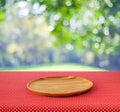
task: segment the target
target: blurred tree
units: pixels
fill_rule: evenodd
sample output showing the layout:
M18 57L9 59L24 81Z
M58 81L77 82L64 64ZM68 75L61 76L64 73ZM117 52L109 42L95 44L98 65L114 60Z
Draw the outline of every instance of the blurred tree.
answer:
M39 3L40 7L44 7L45 9L44 13L46 14L46 18L49 25L49 29L51 32L55 37L56 41L55 40L55 45L64 45L67 47L68 43L69 44L71 45L73 49L77 50L88 49L93 51L98 54L112 54L117 52L120 48L120 29L119 31L120 25L120 0L88 0L90 1L85 0L81 1L82 0L26 0L34 5L32 6L34 7L38 7L37 3ZM1 5L0 5L2 8L5 4L5 0L1 0ZM1 20L3 13L0 12L0 20ZM15 0L15 2L19 1L20 0Z
M106 56L114 54L119 57L120 51L120 22L120 0L68 0L23 0L24 1L28 1L26 2L31 3L30 10L30 11L23 13L26 14L29 12L29 17L35 17L36 15L40 16L39 15L44 13L44 17L46 17L46 20L49 26L48 28L49 30L53 36L53 41L55 46L59 46L59 49L61 46L62 50L60 51L67 50L69 51L67 52L74 51L81 51L85 50L88 51L92 51L99 57L95 58L95 63L98 58L102 58L101 56L105 54ZM6 3L5 1L8 3L9 0L4 0L0 0L0 21L3 21L5 17L5 9ZM17 2L22 1L22 0L13 0L11 1ZM39 42L38 45L39 47Z
M81 50L84 49L88 49L93 51L98 54L107 54L107 55L116 53L119 51L120 47L120 29L119 31L120 25L120 0L88 0L90 1L84 0L85 1L77 0L50 0L52 1L46 0L29 0L32 4L39 3L41 7L42 6L46 6L45 14L46 14L48 25L49 23L49 29L54 36L55 34L56 38L55 45L64 45L67 47L68 44L72 46L73 49Z

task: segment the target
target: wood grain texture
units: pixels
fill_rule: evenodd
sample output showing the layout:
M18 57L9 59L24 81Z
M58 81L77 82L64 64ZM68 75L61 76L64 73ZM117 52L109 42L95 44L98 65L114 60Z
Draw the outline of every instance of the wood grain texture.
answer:
M69 96L78 95L88 91L89 90L93 87L93 82L87 79L79 77L71 76L57 76L55 77L48 77L42 78L35 80L32 81L27 84L27 88L34 93L41 94L39 95L51 96L60 97Z

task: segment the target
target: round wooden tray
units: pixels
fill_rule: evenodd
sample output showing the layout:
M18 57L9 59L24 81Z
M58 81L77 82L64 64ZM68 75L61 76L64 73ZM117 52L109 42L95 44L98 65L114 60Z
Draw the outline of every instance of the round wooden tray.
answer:
M52 96L59 96L57 97L64 96L71 96L80 94L85 92L91 89L93 85L93 83L91 81L84 78L77 77L73 76L57 76L55 77L48 77L42 78L35 80L32 81L27 84L27 88L31 91L35 93L37 93L41 95Z

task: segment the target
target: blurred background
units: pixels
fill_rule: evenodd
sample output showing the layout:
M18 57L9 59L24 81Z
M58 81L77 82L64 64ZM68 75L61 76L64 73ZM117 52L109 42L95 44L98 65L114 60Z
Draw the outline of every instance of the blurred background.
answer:
M120 71L120 0L0 0L0 70L8 70L12 69L19 70L24 70L26 66L28 70L42 70L41 67L43 67L43 70L47 70L51 67L51 70L61 70L69 68L65 70L99 70Z

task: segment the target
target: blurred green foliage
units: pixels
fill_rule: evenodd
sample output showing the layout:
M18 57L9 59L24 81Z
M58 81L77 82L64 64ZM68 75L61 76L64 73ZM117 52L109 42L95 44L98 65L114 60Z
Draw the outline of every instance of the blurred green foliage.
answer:
M29 1L33 4L37 2L41 5L45 5L46 6L46 10L45 11L48 23L52 26L51 33L56 36L56 40L55 44L60 45L62 45L71 44L75 50L88 49L93 51L98 54L104 54L108 55L118 53L118 52L120 48L120 29L119 31L120 25L120 0L70 0L31 0Z
M120 29L119 31L120 25L120 19L119 21L120 15L120 0L70 0L27 0L34 5L34 4L39 2L40 6L45 6L46 8L45 12L47 21L50 26L51 33L56 37L55 45L65 45L69 43L75 50L88 49L93 51L98 54L112 54L117 53L120 48L120 39L119 34L120 36ZM2 12L0 12L0 20L3 20L4 17ZM5 5L5 0L1 0L1 7ZM15 0L15 2L19 1L20 0Z
M5 9L4 7L6 3L6 0L0 0L0 22L4 20L4 15L5 17L4 13Z
M54 48L59 47L64 52L69 52L71 51L76 53L76 58L77 56L77 52L90 51L99 57L106 55L107 56L115 55L119 56L120 52L120 22L120 0L22 0L25 1L31 4L32 6L30 10L29 17L33 17L33 18L42 14L43 14L46 19L46 21L48 24L48 28L51 34L53 35L54 39L53 44ZM5 6L10 4L5 1L7 0L0 0L0 22L4 20L5 18L6 9ZM30 37L36 42L34 43L37 49L39 48L39 41L38 40L34 40L35 35L33 34L34 37ZM34 12L33 9L39 9L44 10L40 12L42 13ZM34 29L34 24L31 29L27 28L22 32L25 32L25 30L31 32L30 31ZM21 0L13 0L15 5L18 2L23 1ZM1 41L1 45L5 43L2 38L3 36L0 37ZM4 35L0 31L0 35ZM24 43L26 42L24 38ZM24 37L24 33L23 34L23 39ZM14 9L12 13L13 13L15 9ZM28 47L29 49L29 44ZM68 51L65 50L67 49Z
M6 0L0 0L0 8L4 7L6 3Z

